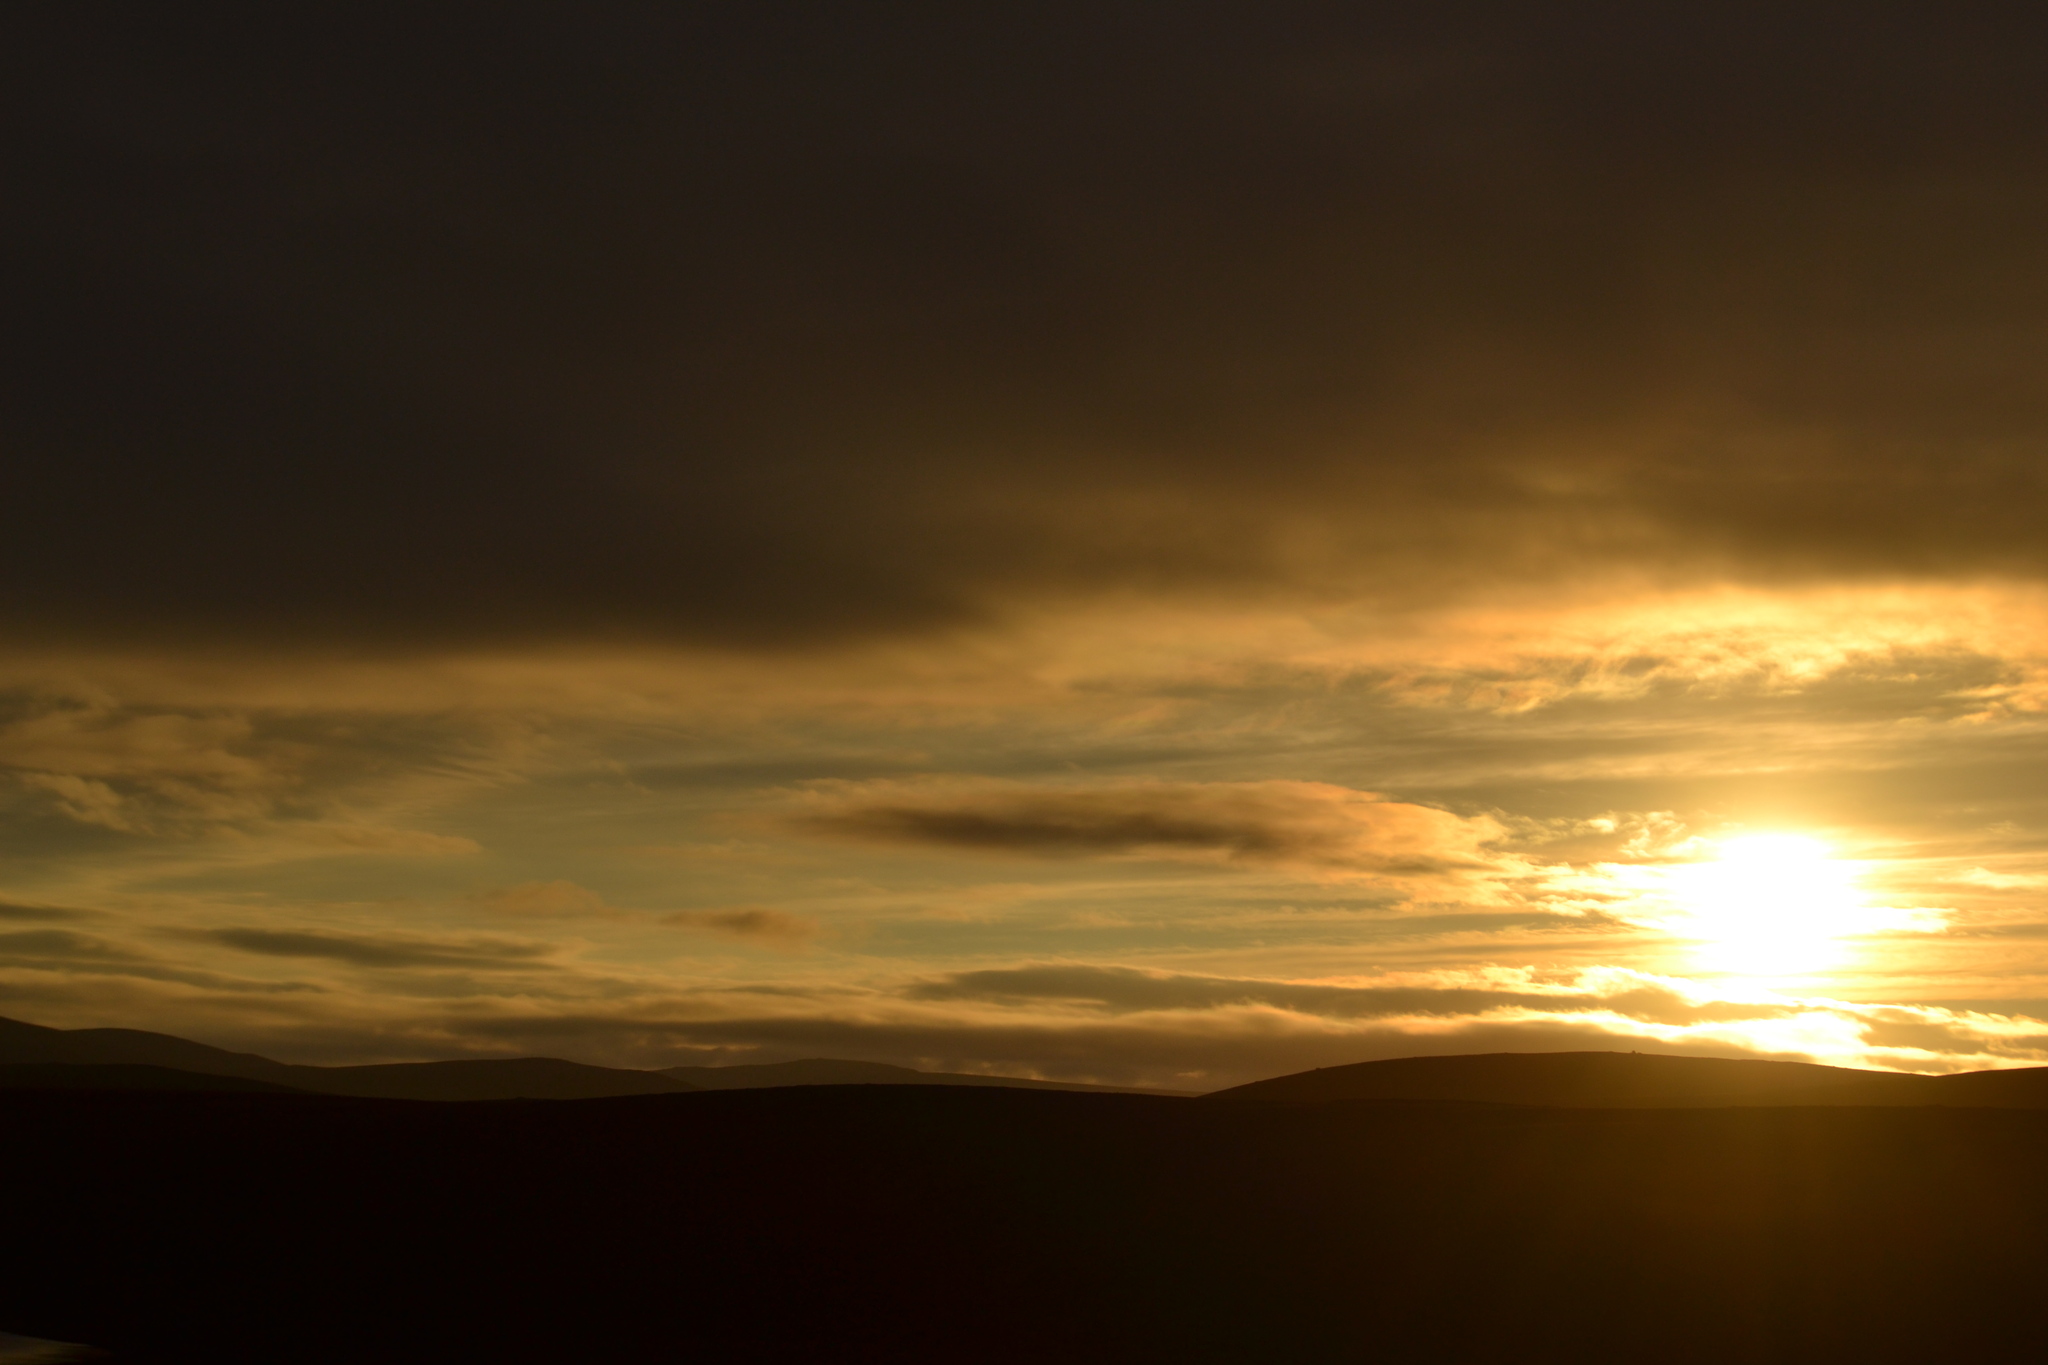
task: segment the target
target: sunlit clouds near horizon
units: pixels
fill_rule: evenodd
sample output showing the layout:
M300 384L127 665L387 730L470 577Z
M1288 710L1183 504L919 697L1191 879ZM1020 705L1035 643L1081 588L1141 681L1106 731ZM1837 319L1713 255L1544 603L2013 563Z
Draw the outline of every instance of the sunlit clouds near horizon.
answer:
M1849 34L1826 7L1232 5L850 10L714 2L678 8L507 6L488 43L424 18L239 30L115 5L103 25L49 6L8 22L19 193L9 327L32 340L0 378L10 472L0 570L0 1014L49 1025L154 1028L293 1062L540 1054L630 1066L827 1056L1186 1089L1404 1053L1595 1047L1766 1056L1932 1072L2048 1061L2048 401L2037 380L2048 341L2039 49L1990 12L1869 15Z

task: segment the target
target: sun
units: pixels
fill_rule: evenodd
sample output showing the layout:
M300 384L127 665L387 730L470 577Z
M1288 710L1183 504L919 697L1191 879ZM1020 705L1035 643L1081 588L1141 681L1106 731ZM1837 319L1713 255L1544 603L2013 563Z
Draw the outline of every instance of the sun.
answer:
M1772 833L1741 836L1721 842L1717 859L1673 870L1674 893L1685 915L1673 928L1696 942L1702 966L1741 975L1774 977L1812 972L1834 965L1846 952L1845 937L1867 930L1868 910L1856 883L1862 867L1840 859L1820 840L1801 835Z

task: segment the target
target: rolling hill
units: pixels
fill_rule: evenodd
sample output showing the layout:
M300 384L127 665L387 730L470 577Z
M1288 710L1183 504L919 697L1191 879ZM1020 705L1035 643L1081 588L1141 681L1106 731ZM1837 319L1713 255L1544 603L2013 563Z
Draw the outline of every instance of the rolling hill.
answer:
M308 1092L362 1097L434 1100L579 1099L623 1095L675 1093L692 1089L687 1083L654 1072L606 1068L547 1058L483 1059L329 1067L284 1064L253 1054L228 1051L168 1035L125 1029L53 1029L0 1018L0 1065L60 1064L117 1068L100 1073L112 1084L120 1080L126 1067L168 1068L204 1076L233 1077Z
M228 1051L165 1034L113 1028L61 1030L0 1018L0 1064L68 1064L81 1066L170 1068L200 1075L241 1078L308 1092L364 1097L432 1100L581 1099L694 1090L823 1085L946 1085L1167 1095L1191 1094L961 1073L931 1073L878 1063L832 1059L711 1067L679 1066L657 1071L607 1068L548 1058L474 1059L350 1066L310 1066L281 1063L255 1054ZM106 1071L110 1084L123 1073Z
M2048 1108L2048 1067L1978 1072L1939 1077L1832 1067L1796 1062L1605 1052L1562 1052L1429 1056L1382 1060L1296 1073L1211 1093L1206 1100L1225 1102L1431 1101L1579 1108L1692 1108L1738 1106L1916 1106Z

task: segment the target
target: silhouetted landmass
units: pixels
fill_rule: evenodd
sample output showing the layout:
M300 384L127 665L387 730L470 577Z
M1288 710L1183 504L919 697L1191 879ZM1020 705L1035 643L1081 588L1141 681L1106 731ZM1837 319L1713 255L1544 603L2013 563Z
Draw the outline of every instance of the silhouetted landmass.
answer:
M1318 1069L1213 1092L1208 1100L1310 1102L1349 1100L1451 1101L1586 1108L1655 1108L1743 1106L1959 1106L2048 1108L2048 1067L1936 1077L1833 1067L1786 1061L1705 1058L1616 1052L1569 1052L1413 1057Z
M1213 1092L1207 1099L1304 1102L1362 1100L1633 1108L1757 1105L1949 1106L2048 1108L2048 1068L2023 1068L1935 1077L1777 1061L1685 1057L1635 1053L1582 1052L1496 1054L1401 1058L1319 1069ZM880 1063L835 1059L713 1067L676 1066L657 1071L607 1068L548 1058L478 1059L336 1067L292 1065L156 1033L123 1029L61 1030L0 1018L0 1066L57 1063L161 1067L204 1075L237 1077L322 1094L429 1100L580 1099L683 1091L852 1084L991 1087L1179 1097L1191 1093L958 1073L931 1073Z
M205 1075L235 1077L324 1094L432 1100L576 1099L686 1091L695 1087L657 1072L599 1067L550 1058L479 1059L334 1067L290 1065L249 1053L235 1053L164 1034L124 1029L59 1030L0 1018L0 1064L55 1063L165 1067Z
M119 1028L55 1029L0 1017L0 1063L56 1063L152 1065L205 1074L243 1077L286 1084L284 1077L292 1068L255 1054L232 1052L164 1034Z
M254 1054L232 1052L168 1035L127 1029L61 1030L0 1018L0 1064L57 1063L158 1066L207 1075L240 1077L322 1094L431 1100L574 1099L712 1089L829 1084L965 1085L1163 1095L1193 1093L953 1073L932 1073L878 1063L830 1059L718 1067L673 1067L658 1071L606 1068L547 1058L485 1059L327 1067L285 1064Z
M2022 1108L2048 1108L2048 1066L1962 1073L1936 1078L1940 1098L1935 1102L1950 1105L1967 1103L1976 1106Z
M13 1331L109 1346L129 1365L414 1365L677 1361L1017 1365L1027 1362L1802 1362L1984 1361L2023 1358L2035 1340L2048 1204L2048 1113L1943 1107L1584 1109L1417 1103L1251 1104L951 1086L779 1087L554 1103L427 1105L323 1096L22 1092L0 1095L0 1195L12 1255L0 1280L0 1323Z
M597 1067L551 1058L518 1058L510 1059L480 1059L342 1067L290 1067L294 1085L335 1095L441 1100L578 1099L681 1092L694 1088L658 1073Z
M728 1089L810 1085L874 1084L889 1085L962 1085L1104 1093L1186 1096L1196 1093L1132 1087L1121 1087L964 1073L927 1072L881 1063L835 1059L809 1059L779 1063L718 1066L677 1066L662 1069L661 1073L704 1089Z
M102 1090L296 1094L309 1092L243 1077L212 1075L152 1065L124 1064L42 1063L38 1064L0 1064L0 1090ZM0 1365L5 1365L5 1357L0 1355Z

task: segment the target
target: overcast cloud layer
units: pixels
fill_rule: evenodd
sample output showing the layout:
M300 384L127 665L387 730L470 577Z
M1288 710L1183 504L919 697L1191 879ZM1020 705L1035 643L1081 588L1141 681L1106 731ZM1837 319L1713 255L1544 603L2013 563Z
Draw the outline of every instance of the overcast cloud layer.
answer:
M0 412L0 1012L48 1024L159 1027L301 1061L539 1052L634 1064L826 1054L1188 1087L1403 1051L1614 1043L1930 1069L2046 1061L2048 545L2048 23L2020 4L787 4L15 5L0 22L7 213ZM1804 831L1849 860L1866 920L1797 973L1732 972L1684 914L1685 876L1732 835Z

